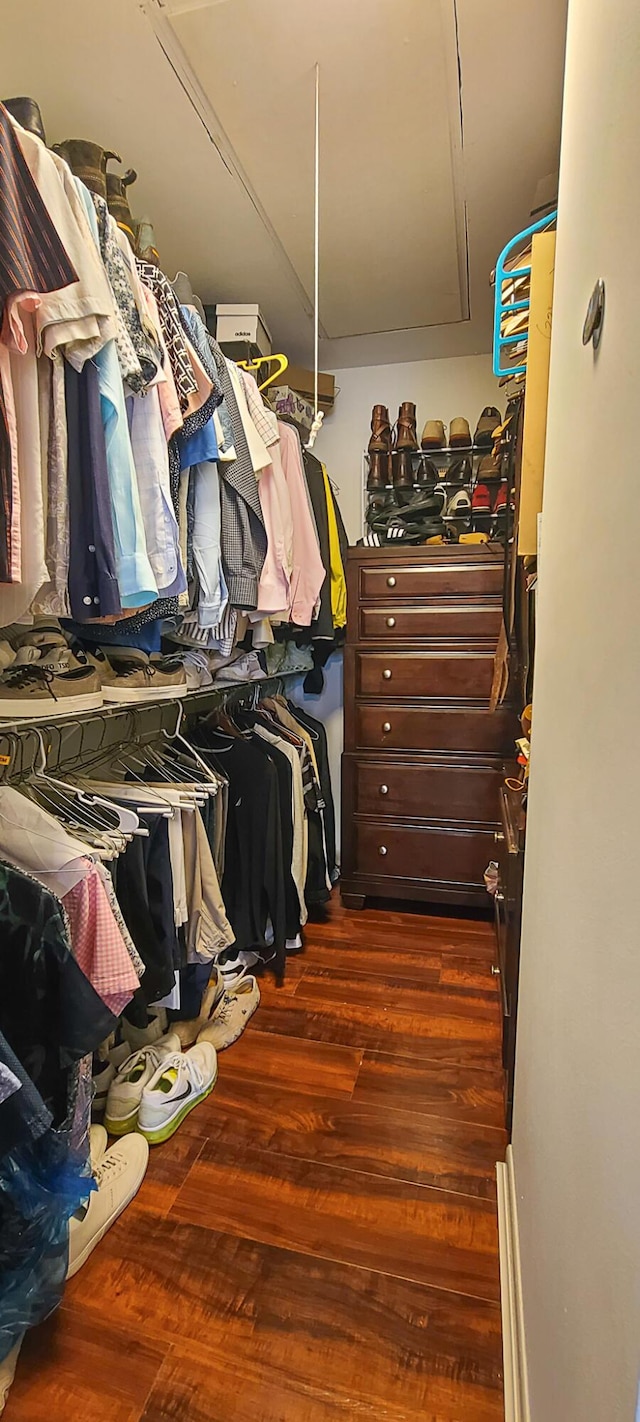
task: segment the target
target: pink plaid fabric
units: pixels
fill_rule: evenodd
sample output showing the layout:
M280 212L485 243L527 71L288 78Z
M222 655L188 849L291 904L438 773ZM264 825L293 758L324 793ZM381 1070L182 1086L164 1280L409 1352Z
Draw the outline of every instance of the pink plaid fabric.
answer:
M107 1007L116 1015L120 1014L139 985L139 979L135 971L98 870L94 865L89 874L65 894L62 902L70 924L72 950L79 965Z

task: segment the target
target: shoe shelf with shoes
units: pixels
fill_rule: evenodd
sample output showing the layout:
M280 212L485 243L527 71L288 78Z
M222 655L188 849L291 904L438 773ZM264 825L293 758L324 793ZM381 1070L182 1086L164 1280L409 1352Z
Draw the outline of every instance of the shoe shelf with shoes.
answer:
M406 401L400 408L396 424L392 426L387 407L375 406L372 412L371 435L363 460L365 495L365 540L371 547L394 541L425 542L434 537L455 537L455 532L491 531L495 491L504 481L495 445L503 429L501 411L489 405L482 410L472 436L470 424L462 416L452 419L448 432L442 420L427 420L418 442L415 406ZM443 525L438 531L430 521L422 538L420 528L413 517L415 500L422 501L435 493L441 497L441 507L431 512ZM489 505L485 507L484 496L473 506L475 489L479 485L489 489ZM469 502L455 496L465 490Z

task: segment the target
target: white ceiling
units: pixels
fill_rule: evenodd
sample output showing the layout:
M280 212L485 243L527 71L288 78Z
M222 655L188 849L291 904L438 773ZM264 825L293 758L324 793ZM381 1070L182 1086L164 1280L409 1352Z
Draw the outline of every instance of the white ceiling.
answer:
M491 337L490 270L503 243L527 221L537 183L558 164L565 0L536 0L536 7L518 0L386 0L302 0L276 6L254 0L28 0L4 4L0 88L2 95L30 94L41 103L49 143L81 136L115 149L140 175L129 196L134 213L152 217L164 270L186 269L204 301L260 301L277 348L308 364L312 353L314 65L319 61L321 90L321 363L331 368L488 351Z

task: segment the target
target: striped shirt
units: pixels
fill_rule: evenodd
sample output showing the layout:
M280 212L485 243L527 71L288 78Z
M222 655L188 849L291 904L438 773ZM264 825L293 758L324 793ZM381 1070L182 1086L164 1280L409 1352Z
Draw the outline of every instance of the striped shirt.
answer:
M69 258L29 169L21 148L18 135L6 110L0 102L0 325L3 319L8 297L25 292L45 293L59 290L77 282L77 274ZM6 406L9 396L0 388L0 582L11 582L12 555L19 566L19 550L12 549L12 523L13 491L18 485L17 451L11 438Z

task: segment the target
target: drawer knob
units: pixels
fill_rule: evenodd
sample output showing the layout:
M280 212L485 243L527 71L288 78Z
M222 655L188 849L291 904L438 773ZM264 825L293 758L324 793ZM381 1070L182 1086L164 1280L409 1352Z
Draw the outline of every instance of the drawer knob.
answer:
M387 847L383 845L382 844L379 848L379 855L383 857L387 855Z
M384 796L389 793L389 789L386 784L382 784L380 787L379 793Z
M391 731L391 722L385 721L382 725L382 732L387 733Z
M382 673L383 679L387 680L391 679L392 673L391 669L384 669Z
M387 627L391 628L395 627L396 621L395 617L389 616L386 620Z
M494 833L494 842L497 844L504 842L504 837L505 839L504 833L500 830L496 830Z
M392 588L396 586L396 578L393 576L389 576L386 581L388 587Z
M496 976L500 976L501 971L500 968L493 965L491 965L491 971L492 975Z

